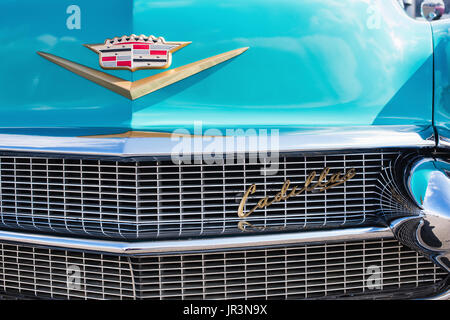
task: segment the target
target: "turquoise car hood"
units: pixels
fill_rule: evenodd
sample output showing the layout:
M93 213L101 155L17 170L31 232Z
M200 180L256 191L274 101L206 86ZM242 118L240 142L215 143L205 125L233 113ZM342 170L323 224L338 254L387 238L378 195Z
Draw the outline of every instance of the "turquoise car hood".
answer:
M0 9L4 14L0 23L2 42L0 73L0 126L4 130L66 128L92 133L111 133L131 130L142 131L171 131L178 128L191 129L200 122L204 128L298 128L316 126L345 126L410 125L425 127L432 125L433 73L433 49L430 25L426 22L415 21L405 15L395 1L328 1L319 3L315 0L238 0L138 1L108 0L95 1L77 0L81 12L81 29L67 29L66 20L70 15L65 11L72 1L49 1L14 0L1 2ZM249 47L248 51L226 62L181 81L132 101L37 56L36 51L44 51L101 71L97 55L82 44L101 43L106 39L129 34L162 36L169 41L189 41L193 43L173 54L173 68L241 47ZM110 74L132 82L156 74L162 70L106 70Z

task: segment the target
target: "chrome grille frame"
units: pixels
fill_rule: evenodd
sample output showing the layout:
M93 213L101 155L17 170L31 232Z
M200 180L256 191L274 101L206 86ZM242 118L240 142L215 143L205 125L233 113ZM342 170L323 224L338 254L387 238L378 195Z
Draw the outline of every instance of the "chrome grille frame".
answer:
M399 154L400 150L363 151L290 154L281 155L279 175L271 176L260 175L260 171L266 164L249 164L247 157L241 164L174 164L166 158L114 158L82 158L53 155L12 155L6 152L0 156L0 224L11 229L23 229L111 238L134 239L171 238L243 233L237 227L240 220L236 212L241 197L250 184L256 183L259 187L254 196L248 201L247 208L254 206L259 198L277 193L286 179L291 179L292 185L304 182L308 173L314 170L319 172L328 165L332 172L347 170L352 167L357 168L357 176L345 184L318 194L308 193L259 211L245 220L253 225L269 229L280 228L291 230L354 226L375 225L379 222L377 197L375 182L382 168Z

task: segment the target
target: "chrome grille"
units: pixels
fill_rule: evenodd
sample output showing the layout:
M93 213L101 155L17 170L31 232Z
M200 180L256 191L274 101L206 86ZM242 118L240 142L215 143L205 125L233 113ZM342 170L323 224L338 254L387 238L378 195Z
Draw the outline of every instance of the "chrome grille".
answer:
M255 298L296 299L339 297L355 294L369 294L403 290L413 290L427 288L443 280L448 274L415 252L404 247L391 238L328 244L300 245L289 247L213 252L137 257L125 257L50 249L41 249L8 244L1 244L0 275L0 290L7 294L18 294L31 297L52 298L111 299L230 299L234 298L251 299ZM79 269L79 288L68 287L68 269L75 266ZM369 289L369 277L373 275L367 268L379 268L381 279L379 288Z
M36 296L46 298L50 298L113 299L135 298L135 293L132 275L128 258L96 254L59 250L47 249L5 244L0 244L1 255L0 264L0 291L12 294L17 293L30 296ZM72 277L76 277L79 271L79 278L72 281ZM74 281L82 278L82 281Z
M150 238L198 236L240 233L237 211L240 200L248 187L253 184L257 184L257 191L248 200L246 210L250 209L264 196L274 196L288 178L292 185L303 185L309 172L317 171L316 181L323 168L330 167L330 174L356 168L357 175L346 183L324 192L308 192L257 211L245 220L253 226L270 230L286 229L302 229L373 224L378 220L376 212L378 207L377 193L375 185L380 172L391 160L397 156L399 152L372 151L357 153L344 153L285 155L280 158L278 174L261 176L261 170L266 164L251 164L244 156L239 164L175 164L168 160L137 159L99 160L33 156L15 156L4 154L0 157L0 212L0 224L4 227L65 233L88 234L99 237L134 238Z

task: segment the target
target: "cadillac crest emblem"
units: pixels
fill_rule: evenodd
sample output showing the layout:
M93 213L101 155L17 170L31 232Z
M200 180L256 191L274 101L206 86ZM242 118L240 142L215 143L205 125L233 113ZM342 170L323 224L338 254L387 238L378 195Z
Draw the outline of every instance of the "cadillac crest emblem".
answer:
M131 100L136 99L166 87L243 54L249 47L244 47L225 52L196 61L134 81L129 81L99 70L94 69L78 63L47 52L37 51L38 55L51 62ZM170 42L161 37L132 35L119 37L105 40L104 44L85 44L85 46L98 54L100 66L104 69L123 69L133 71L141 69L165 69L170 67L173 53L190 44L192 42Z
M134 71L141 69L164 69L171 66L172 53L190 44L192 42L168 42L162 37L157 38L152 35L148 37L144 35L137 36L133 34L129 36L116 37L112 39L106 39L103 44L87 44L85 46L99 54L99 64L104 69L124 69Z

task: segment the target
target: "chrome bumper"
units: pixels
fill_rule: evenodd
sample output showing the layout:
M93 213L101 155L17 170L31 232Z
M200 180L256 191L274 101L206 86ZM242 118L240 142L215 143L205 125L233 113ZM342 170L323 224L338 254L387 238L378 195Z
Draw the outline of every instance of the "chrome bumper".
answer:
M37 246L87 251L124 255L149 255L169 253L184 253L217 250L244 249L258 247L264 247L285 246L297 244L326 243L353 240L366 240L393 237L392 231L388 228L352 228L339 230L305 232L229 237L194 239L186 240L135 242L126 242L52 236L17 232L0 231L0 241L26 244Z
M427 299L443 299L449 296L442 293L436 294L442 286L443 273L430 262L408 248L400 249L389 228L354 228L340 230L272 235L178 241L167 241L131 243L65 238L9 232L0 232L0 251L4 260L0 261L0 270L7 272L3 278L8 290L20 288L23 282L26 286L25 294L52 294L47 298L62 298L66 297L92 298L95 293L107 291L110 297L122 298L187 297L208 298L235 294L234 298L254 297L255 285L266 288L260 297L273 297L268 292L282 288L289 296L297 294L296 285L300 288L299 295L327 292L328 298L333 298L335 290L349 289L344 298L356 299L389 297L393 293L372 291L366 278L366 269L384 265L385 270L379 274L385 279L387 288L404 288L398 294L408 294L404 297L435 295ZM80 270L89 283L74 291L57 285L65 275L66 269ZM412 273L420 277L417 294L406 291L403 285L409 283ZM225 277L225 284L217 283L221 276ZM240 280L239 284L234 283L236 275ZM302 276L310 279L303 284ZM148 287L160 287L149 292ZM33 291L29 289L37 286L39 290ZM433 283L429 288L423 283ZM432 282L434 276L440 282ZM198 282L198 276L204 280Z

